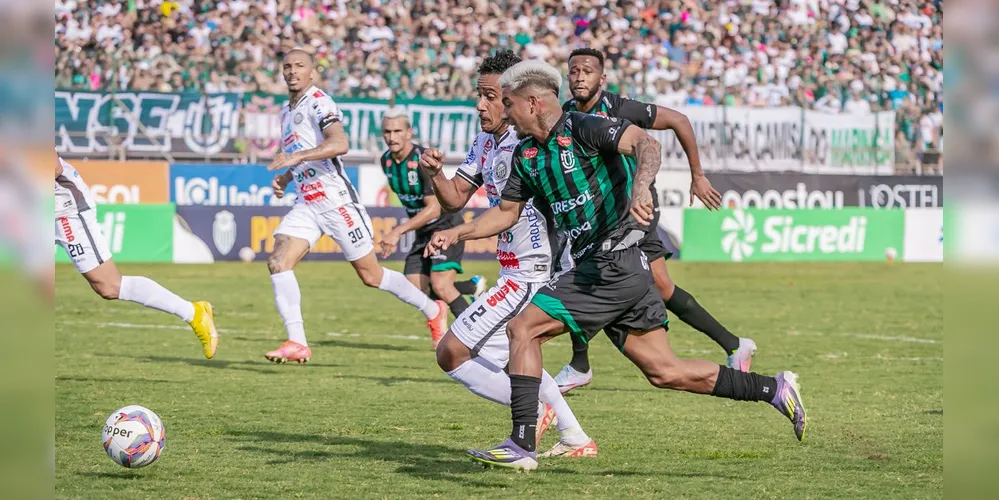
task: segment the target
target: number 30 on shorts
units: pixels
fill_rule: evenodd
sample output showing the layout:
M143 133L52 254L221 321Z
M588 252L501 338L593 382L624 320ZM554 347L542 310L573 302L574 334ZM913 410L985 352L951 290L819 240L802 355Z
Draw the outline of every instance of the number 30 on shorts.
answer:
M348 232L350 239L352 244L355 244L363 238L362 228L360 227Z

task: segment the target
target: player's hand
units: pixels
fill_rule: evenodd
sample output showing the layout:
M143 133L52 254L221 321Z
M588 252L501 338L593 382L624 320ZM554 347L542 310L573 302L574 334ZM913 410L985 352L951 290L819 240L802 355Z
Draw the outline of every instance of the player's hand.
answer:
M690 206L693 206L694 198L700 199L709 210L718 210L721 206L721 195L717 190L713 188L710 182L704 175L692 178L690 190Z
M272 161L268 166L268 170L272 171L285 169L286 168L291 167L300 163L294 154L280 153L274 156Z
M396 251L401 235L397 232L393 230L386 234L380 241L381 251L380 257L384 259L387 258Z
M285 189L289 183L288 178L285 174L281 174L274 177L271 185L274 195L279 199L283 198Z
M630 211L633 217L641 224L647 226L653 222L654 209L652 197L650 190L646 188L637 193L633 194L632 202Z
M451 229L435 232L432 236L424 252L424 257L427 258L437 255L441 252L446 250L450 247L458 242L459 238L458 232L453 228Z
M419 165L427 175L432 177L437 175L442 169L444 161L444 155L439 149L432 147L428 147L421 155L419 161Z

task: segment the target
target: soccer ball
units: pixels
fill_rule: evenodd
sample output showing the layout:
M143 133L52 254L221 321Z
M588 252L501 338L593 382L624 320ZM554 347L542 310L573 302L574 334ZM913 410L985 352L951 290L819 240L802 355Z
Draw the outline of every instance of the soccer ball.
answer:
M256 258L256 254L251 248L247 247L242 247L239 252L239 257L242 262L247 263L251 262Z
M144 407L136 405L130 405L117 410L109 416L103 428L102 440L105 451L112 460L127 468L139 468L147 466L155 462L158 458L165 443L165 429L159 417L152 411Z
M890 263L895 261L897 257L897 251L896 249L892 247L888 247L885 251L885 256L886 260Z

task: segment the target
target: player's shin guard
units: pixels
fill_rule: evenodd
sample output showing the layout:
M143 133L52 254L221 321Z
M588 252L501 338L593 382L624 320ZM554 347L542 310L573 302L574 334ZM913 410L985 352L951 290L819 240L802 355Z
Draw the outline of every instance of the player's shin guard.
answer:
M301 292L293 270L271 275L275 298L275 304L284 323L288 335L288 339L303 346L308 346L304 328L304 323L301 310Z
M676 315L680 320L706 335L720 345L728 354L732 354L739 346L739 338L732 334L698 303L694 297L678 286L675 286L673 294L665 303L666 309Z
M715 386L712 391L713 396L742 401L771 401L776 393L777 381L775 377L765 376L752 372L746 373L723 366L719 366L719 371Z
M378 287L381 290L389 292L405 303L417 308L429 319L436 317L439 311L437 304L410 282L403 274L386 268L382 268L383 273L381 282Z
M507 406L511 405L511 394L510 379L502 369L491 364L479 356L463 363L457 369L447 372L448 376L466 386L470 392L488 400Z
M536 430L538 415L538 405L539 387L541 383L540 378L523 375L510 374L511 396L511 410L513 425L511 440L527 452L534 452L536 448Z
M195 314L194 305L189 301L185 300L151 279L139 276L122 276L118 299L133 302L174 315L189 323L193 321Z

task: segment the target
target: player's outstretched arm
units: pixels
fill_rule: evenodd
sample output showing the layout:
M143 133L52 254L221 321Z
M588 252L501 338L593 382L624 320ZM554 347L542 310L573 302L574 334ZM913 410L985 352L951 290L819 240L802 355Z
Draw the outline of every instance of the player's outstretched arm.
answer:
M656 106L656 115L652 129L658 130L672 130L687 157L691 174L690 203L692 207L694 197L701 200L710 211L721 207L721 194L714 189L704 174L702 169L694 130L687 116L675 110L660 106Z
M633 180L632 201L632 212L640 222L650 223L653 219L653 204L650 186L661 166L661 147L659 143L642 129L634 125L630 125L624 132L618 144L618 151L622 154L636 158L638 166Z
M478 217L468 222L447 230L435 232L423 254L428 257L446 249L459 241L474 240L494 236L514 226L519 219L526 202L502 200L498 206L491 208Z
M448 180L443 171L444 154L436 148L430 147L421 154L419 165L431 182L435 196L441 208L449 212L454 212L463 208L474 193L479 187L460 175Z

